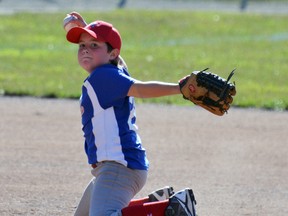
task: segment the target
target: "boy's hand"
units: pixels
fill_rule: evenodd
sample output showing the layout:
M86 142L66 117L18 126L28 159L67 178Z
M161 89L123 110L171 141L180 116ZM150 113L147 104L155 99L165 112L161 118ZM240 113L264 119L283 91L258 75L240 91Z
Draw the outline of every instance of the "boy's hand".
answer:
M63 27L67 33L71 28L76 27L85 27L87 24L82 16L77 12L72 12L68 14L67 15L64 19L63 22Z

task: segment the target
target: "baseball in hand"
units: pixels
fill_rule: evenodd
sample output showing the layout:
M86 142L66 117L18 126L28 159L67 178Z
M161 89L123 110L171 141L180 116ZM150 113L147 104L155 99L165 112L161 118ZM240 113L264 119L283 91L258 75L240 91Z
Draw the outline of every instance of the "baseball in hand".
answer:
M67 32L74 27L85 27L87 25L83 18L82 19L81 15L75 12L71 12L73 13L67 14L68 15L64 18L63 23L63 27L65 30Z

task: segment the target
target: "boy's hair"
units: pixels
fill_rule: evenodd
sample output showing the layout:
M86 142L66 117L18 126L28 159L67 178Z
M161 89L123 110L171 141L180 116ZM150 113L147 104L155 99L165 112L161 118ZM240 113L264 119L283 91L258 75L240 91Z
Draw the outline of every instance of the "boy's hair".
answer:
M110 59L110 63L116 66L118 66L119 60L118 55L115 59L111 60ZM107 42L106 41L107 49L108 53L112 52L114 48Z
M111 60L110 61L111 64L118 67L122 67L126 69L128 69L128 68L123 58L119 56L118 55L115 59ZM107 42L106 41L107 49L108 53L112 52L114 48Z

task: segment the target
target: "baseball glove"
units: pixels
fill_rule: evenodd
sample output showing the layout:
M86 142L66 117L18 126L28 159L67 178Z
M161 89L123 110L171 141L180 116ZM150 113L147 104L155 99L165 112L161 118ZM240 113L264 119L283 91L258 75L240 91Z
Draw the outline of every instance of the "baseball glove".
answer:
M229 81L234 73L235 69L231 72L229 76L226 80L220 77L216 74L210 72L206 72L207 68L201 71L195 71L190 74L179 81L179 87L184 99L189 100L195 104L198 105L216 115L221 116L228 111L233 100L232 96L236 96L236 90L235 83L230 83Z

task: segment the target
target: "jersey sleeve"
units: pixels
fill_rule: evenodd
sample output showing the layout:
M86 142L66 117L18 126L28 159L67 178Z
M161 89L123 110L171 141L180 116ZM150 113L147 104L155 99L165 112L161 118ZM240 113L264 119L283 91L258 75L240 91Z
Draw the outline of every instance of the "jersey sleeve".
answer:
M115 67L111 65L111 66L102 67L95 71L93 73L89 80L98 98L100 104L102 108L106 109L112 106L122 106L126 97L131 86L136 80L129 76L128 72L123 69Z

